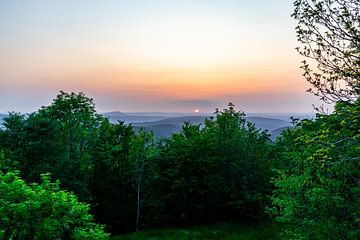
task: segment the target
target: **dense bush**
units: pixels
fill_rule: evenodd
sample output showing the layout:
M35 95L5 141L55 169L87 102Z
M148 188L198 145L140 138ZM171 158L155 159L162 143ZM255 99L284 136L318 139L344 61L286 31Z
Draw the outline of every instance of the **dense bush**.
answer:
M48 175L42 175L42 182L39 184L26 184L15 172L7 172L6 174L0 173L0 239L95 239L101 240L108 239L108 234L105 233L102 226L93 223L93 217L89 213L89 205L78 202L77 197L73 194L59 189L59 182L52 183Z

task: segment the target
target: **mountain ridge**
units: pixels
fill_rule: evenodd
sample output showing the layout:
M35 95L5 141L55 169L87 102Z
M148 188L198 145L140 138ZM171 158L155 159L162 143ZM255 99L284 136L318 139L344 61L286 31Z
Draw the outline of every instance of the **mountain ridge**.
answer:
M178 113L156 112L152 112L148 113L144 112L134 112L132 113L116 111L108 112L102 113L104 117L108 118L110 122L115 124L120 121L133 126L135 131L137 131L142 127L149 131L153 131L156 138L169 137L174 133L179 132L184 122L189 122L193 124L204 124L205 119L210 118L214 114L204 113ZM268 114L259 114L259 116L253 113L250 113L244 118L248 121L254 123L257 128L263 130L268 130L272 140L274 140L284 130L291 127L290 119L290 115L285 114L276 114L274 118L273 116ZM2 125L3 119L8 115L4 114L0 114L0 125ZM276 118L277 115L281 118ZM283 119L289 119L287 121Z

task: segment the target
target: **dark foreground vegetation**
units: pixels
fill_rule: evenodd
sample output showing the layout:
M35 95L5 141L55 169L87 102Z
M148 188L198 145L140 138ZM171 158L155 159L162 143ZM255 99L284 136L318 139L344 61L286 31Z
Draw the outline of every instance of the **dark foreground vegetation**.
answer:
M130 234L111 237L110 240L171 240L175 239L188 240L240 240L264 240L271 239L273 240L280 239L281 225L278 224L264 223L260 225L227 223L222 223L220 224L216 224L201 226L196 226L177 228L173 228L142 231Z
M294 128L286 130L273 144L267 132L258 130L253 124L246 121L244 112L236 111L231 102L226 109L216 110L213 118L206 119L202 125L184 123L181 132L174 134L169 138L155 141L153 134L142 130L135 133L132 126L123 123L111 124L108 119L96 113L94 102L83 94L60 92L50 105L30 114L11 113L4 120L3 127L0 131L0 239L109 239L107 232L114 234L145 230L134 235L121 236L117 239L273 239L278 237L296 239L360 239L360 74L359 1L312 1L296 0L294 17L299 20L298 31L299 41L306 45L300 53L317 61L320 73L314 73L305 62L305 78L314 86L313 92L325 100L335 102L335 111L330 114L319 113L314 120L293 120ZM233 225L218 225L219 222L238 222ZM173 229L154 231L148 229L169 228ZM207 224L207 227L191 227Z

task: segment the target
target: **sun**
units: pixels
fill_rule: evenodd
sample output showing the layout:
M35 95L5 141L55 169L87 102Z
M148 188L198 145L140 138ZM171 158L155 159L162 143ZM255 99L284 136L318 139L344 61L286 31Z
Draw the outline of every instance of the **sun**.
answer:
M194 111L195 113L199 113L199 109L196 108Z

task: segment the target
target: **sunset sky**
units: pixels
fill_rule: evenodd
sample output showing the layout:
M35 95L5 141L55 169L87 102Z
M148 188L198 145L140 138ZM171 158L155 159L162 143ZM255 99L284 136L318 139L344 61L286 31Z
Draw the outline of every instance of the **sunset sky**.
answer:
M60 90L82 92L93 98L99 112L118 110L127 112L150 111L190 112L197 108L202 112L211 112L217 107L221 108L231 101L240 109L250 112L312 112L317 99L305 91L309 86L301 74L300 63L302 59L294 49L298 46L294 28L296 23L290 17L293 6L292 0L135 0L57 0L0 0L0 112L14 111L27 112L33 111L44 105L48 105Z

